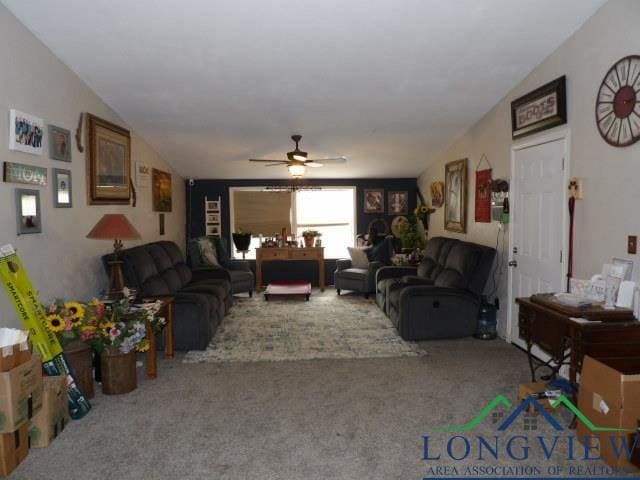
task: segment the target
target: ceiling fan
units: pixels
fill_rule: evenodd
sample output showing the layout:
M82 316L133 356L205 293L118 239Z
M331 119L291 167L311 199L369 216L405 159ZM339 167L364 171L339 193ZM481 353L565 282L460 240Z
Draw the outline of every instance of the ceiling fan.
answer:
M347 159L343 156L335 158L309 159L307 152L300 150L299 143L303 136L296 134L290 137L295 143L295 149L287 153L287 160L263 159L248 159L252 162L256 162L269 163L265 166L272 166L285 165L288 169L293 178L299 178L303 176L307 167L317 168L329 163L336 164L345 163Z

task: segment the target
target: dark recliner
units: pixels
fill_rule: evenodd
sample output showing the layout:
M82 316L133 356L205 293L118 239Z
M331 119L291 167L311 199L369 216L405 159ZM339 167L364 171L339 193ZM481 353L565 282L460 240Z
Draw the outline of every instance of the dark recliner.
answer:
M204 350L230 307L232 303L231 286L228 281L211 276L205 271L190 268L186 265L181 251L175 243L167 241L160 241L122 250L119 255L125 279L125 285L137 289L140 296L173 296L174 346L175 350ZM108 269L108 262L113 254L102 256L104 266Z
M391 258L395 253L398 248L398 241L392 236L388 236L376 245L368 250L369 262L367 268L353 268L351 259L338 259L336 263L336 269L334 273L334 285L339 296L342 290L347 290L364 293L366 298L371 294L376 293L376 274L379 269L391 263Z
M255 277L249 266L249 262L244 260L232 260L229 255L226 243L221 239L217 237L205 237L213 243L220 265L219 267L210 265L202 260L198 243L199 238L192 239L188 243L188 257L189 265L195 269L209 270L209 274L213 277L227 280L231 285L232 294L247 292L251 298L255 287Z
M435 237L427 242L424 259L416 270L402 267L383 267L378 272L376 282L376 302L385 312L404 340L419 340L466 337L475 333L482 292L491 271L496 252L494 248L443 237Z

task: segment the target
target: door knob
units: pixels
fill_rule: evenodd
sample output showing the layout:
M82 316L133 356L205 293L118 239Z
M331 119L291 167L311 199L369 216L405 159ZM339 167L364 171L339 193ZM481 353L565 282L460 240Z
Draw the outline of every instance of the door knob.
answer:
M511 267L517 267L518 264L516 260L511 260L513 261L509 261L508 264Z

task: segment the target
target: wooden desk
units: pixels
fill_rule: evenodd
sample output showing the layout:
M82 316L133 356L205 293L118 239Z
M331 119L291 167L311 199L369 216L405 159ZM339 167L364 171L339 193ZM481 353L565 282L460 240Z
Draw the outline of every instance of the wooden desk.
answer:
M635 320L631 309L622 309L606 310L599 306L592 306L585 308L568 307L553 300L552 294L541 294L526 298L519 298L515 300L519 307L519 336L527 343L527 351L532 381L536 381L536 369L545 366L551 369L553 374L557 374L561 366L567 364L570 369L570 381L575 382L582 365L582 360L585 355L614 362L622 366L631 358L640 359L640 322ZM547 363L534 358L531 351L534 344L552 357ZM569 318L587 318L590 322L576 322Z
M319 286L323 292L325 287L324 247L295 248L291 247L265 247L256 249L256 291L262 290L262 264L266 261L303 261L308 260L317 261L319 268Z

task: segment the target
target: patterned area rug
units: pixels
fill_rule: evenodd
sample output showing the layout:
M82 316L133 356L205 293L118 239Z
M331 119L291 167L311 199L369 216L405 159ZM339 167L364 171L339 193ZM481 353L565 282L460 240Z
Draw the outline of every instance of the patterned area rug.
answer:
M226 316L207 349L203 351L189 351L183 361L187 363L214 362L241 362L328 359L343 359L416 356L426 354L414 343L406 342L400 338L390 322L372 300L353 295L337 296L334 289L329 289L323 293L315 290L308 302L302 297L283 298L273 297L267 302L262 295L255 295L252 299L245 297L237 297L229 315Z

